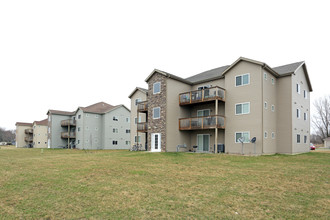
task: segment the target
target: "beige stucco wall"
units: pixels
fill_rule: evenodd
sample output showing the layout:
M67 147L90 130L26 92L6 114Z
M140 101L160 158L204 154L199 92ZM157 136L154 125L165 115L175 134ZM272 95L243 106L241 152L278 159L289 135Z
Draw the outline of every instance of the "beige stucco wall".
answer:
M292 147L292 153L300 153L309 151L310 139L310 98L309 100L310 95L306 79L304 73L303 68L299 68L296 73L292 75L292 82L291 80L292 85L291 89L292 93ZM296 91L296 86L297 82L300 86L300 95ZM296 114L296 109L300 109L300 118L297 118ZM300 143L297 143L297 134L300 134ZM307 91L307 99L304 98L304 90ZM307 120L304 120L304 113L307 113ZM304 136L307 136L307 141L308 142L304 143Z
M179 118L185 118L190 117L190 111L189 107L181 107L179 104L179 94L185 92L191 91L191 86L173 79L167 78L167 103L166 108L167 106L166 115L166 134L167 132L166 141L166 152L175 152L177 145L181 145L185 144L189 147L191 145L190 140L190 131L179 131Z
M135 124L135 119L137 116L137 105L135 105L135 100L139 98L142 101L146 101L147 99L147 94L139 90L138 90L132 95L131 100L131 104L130 123L130 133L131 131L130 139L130 143L132 147L135 143L135 136L137 136L137 124ZM141 133L140 131L139 135L141 138L141 143L139 143L143 145L144 148L144 145L147 139L146 135L148 134L144 133ZM139 113L139 117L141 117L141 122L146 122L146 113Z
M225 78L226 99L225 108L226 121L225 140L225 148L227 153L241 153L241 143L235 143L235 132L250 132L250 138L255 137L257 138L256 145L256 150L257 154L262 154L262 148L263 139L262 132L262 117L263 112L262 91L262 71L261 66L252 63L241 61L226 73ZM250 113L242 115L235 115L235 104L240 103L244 103L246 102L250 102ZM236 87L235 84L235 76L250 73L250 84ZM244 154L250 154L254 152L254 145L250 143L244 143Z
M266 154L273 154L277 152L276 138L277 126L276 117L277 105L277 101L276 96L277 98L276 87L277 81L275 76L274 76L269 72L265 70L264 69L262 73L267 75L266 79L263 74L263 92L262 97L263 95L263 153ZM264 105L266 101L267 105L266 109ZM274 107L274 111L272 111L272 104ZM267 137L265 137L265 132L267 132ZM272 136L273 131L274 133L274 139ZM272 78L274 82L273 84L272 82Z
M48 137L48 126L41 125L37 125L35 122L33 125L33 147L36 148L47 148L48 144L47 135Z
M25 142L24 138L26 137L25 130L26 129L32 129L32 126L17 125L16 128L16 147L20 148L25 146L26 144L27 146L27 142Z

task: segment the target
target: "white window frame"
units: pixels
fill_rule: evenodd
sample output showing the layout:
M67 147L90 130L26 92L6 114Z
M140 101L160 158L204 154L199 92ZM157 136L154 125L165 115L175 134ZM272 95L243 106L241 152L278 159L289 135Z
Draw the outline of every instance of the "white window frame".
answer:
M264 80L267 80L268 77L266 72L264 72Z
M113 140L112 143L112 145L118 145L118 141L117 140Z
M248 133L248 138L249 140L246 140L242 143L249 143L250 142L250 131L238 131L240 132L235 132L235 137L234 135L235 143L240 143L242 142L238 142L236 139L236 135L237 133L241 133L243 137L244 135L242 134L246 133Z
M264 108L267 109L268 109L268 104L265 100L264 104Z
M135 140L134 138L135 142L135 143L140 142L141 142L141 136L135 136Z
M299 134L297 134L296 136L296 140L297 144L300 144L301 142L301 135ZM299 135L299 143L298 140L298 135Z
M300 109L297 108L296 113L297 118L300 119L301 114Z
M153 108L153 119L160 119L161 111L160 107L157 107ZM155 117L155 110L158 109L159 109L159 117Z
M307 99L307 92L308 91L304 90L304 98Z
M153 94L159 94L161 91L161 82L155 82L153 85ZM155 85L158 84L159 84L159 91L157 92L155 92Z
M244 73L246 74L236 75L235 78L235 87L238 87L248 85L250 84L250 73ZM244 75L248 75L248 83L247 84L243 84L243 77ZM236 82L237 82L236 79L238 77L242 77L242 81L241 79L242 84L241 85L237 85Z
M271 136L272 134L272 139L275 139L275 132L272 132Z
M136 116L134 119L135 124L142 122L141 121L141 117L140 115L138 120Z
M271 78L272 85L276 84L275 83L275 79L273 78Z
M296 91L299 95L300 93L300 86L298 82L296 85Z
M307 135L304 135L304 143L307 143L307 137L308 139Z
M271 111L274 112L275 110L275 105L272 105L271 107Z
M235 106L235 115L241 115L250 114L250 102L245 102L243 103L236 103ZM248 112L247 113L243 113L243 104L249 104ZM236 109L237 107L237 105L242 105L242 113L237 113Z
M120 119L116 116L113 116L113 121L118 121Z
M264 131L264 138L267 139L268 137L268 132L266 131Z
M135 106L137 106L139 102L143 101L139 98L136 98L135 101Z
M308 120L307 119L307 114L308 113L304 112L304 121Z

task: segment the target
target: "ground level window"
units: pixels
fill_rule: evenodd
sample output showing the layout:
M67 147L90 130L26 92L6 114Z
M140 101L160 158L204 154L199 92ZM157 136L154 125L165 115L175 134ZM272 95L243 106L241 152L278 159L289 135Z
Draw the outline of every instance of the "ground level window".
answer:
M118 143L118 141L113 141L113 145L117 145Z
M130 145L130 141L126 141L126 145Z
M135 142L141 142L141 136L135 136Z
M238 140L241 138L243 138L243 142L245 143L249 143L250 139L250 132L236 132L235 135L235 143L242 143Z
M304 139L304 143L307 143L307 136L305 134Z
M297 134L297 143L300 143L300 134Z

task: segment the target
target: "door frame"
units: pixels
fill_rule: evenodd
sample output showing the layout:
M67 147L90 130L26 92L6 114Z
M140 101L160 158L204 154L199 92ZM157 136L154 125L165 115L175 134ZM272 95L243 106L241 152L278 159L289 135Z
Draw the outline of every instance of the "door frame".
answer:
M197 134L196 137L196 142L198 147L198 136L201 135L203 136L203 143L204 141L204 135L207 136L208 136L209 140L209 142L208 151L199 151L197 146L197 151L202 152L209 152L210 150L210 146L211 148L210 143L211 140L210 137L212 135L208 134Z
M161 133L151 133L151 152L161 152ZM158 135L158 149L155 149L155 136Z

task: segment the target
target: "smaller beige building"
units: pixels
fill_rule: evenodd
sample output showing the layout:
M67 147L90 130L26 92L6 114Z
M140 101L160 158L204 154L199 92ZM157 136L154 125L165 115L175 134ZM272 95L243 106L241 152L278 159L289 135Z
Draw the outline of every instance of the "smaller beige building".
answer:
M33 140L33 132L32 123L20 122L18 122L14 125L16 125L16 147L18 148L27 147L28 145L32 146Z
M37 121L33 122L33 147L36 148L47 148L47 142L48 136L47 132L48 126L48 119L45 119L41 121Z

